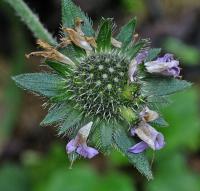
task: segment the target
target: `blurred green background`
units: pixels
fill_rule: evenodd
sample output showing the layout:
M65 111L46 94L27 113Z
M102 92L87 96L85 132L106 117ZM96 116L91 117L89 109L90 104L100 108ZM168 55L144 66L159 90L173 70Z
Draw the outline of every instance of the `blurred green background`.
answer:
M35 49L35 40L28 29L24 26L11 8L4 2L0 0L0 120L0 191L99 191L196 191L200 191L200 112L199 108L200 104L200 27L199 23L200 17L200 0L194 0L83 0L75 0L91 17L96 25L101 16L114 18L119 27L133 16L138 16L138 23L137 32L143 37L152 38L152 47L163 47L163 53L168 52L175 54L181 63L183 78L194 83L191 89L171 96L172 101L171 105L160 108L162 114L170 125L166 128L159 129L165 135L167 144L163 150L156 152L152 166L155 178L149 182L136 171L120 153L116 152L107 157L99 156L90 161L80 160L71 169L65 151L66 138L58 138L54 127L42 128L39 123L46 113L42 106L43 100L30 94L23 92L15 86L9 77L24 72L33 72L41 70L38 60L26 60L24 55ZM54 36L59 35L60 21L60 0L43 1L27 0L25 2L37 13L44 24ZM148 150L150 161L153 156L152 152Z

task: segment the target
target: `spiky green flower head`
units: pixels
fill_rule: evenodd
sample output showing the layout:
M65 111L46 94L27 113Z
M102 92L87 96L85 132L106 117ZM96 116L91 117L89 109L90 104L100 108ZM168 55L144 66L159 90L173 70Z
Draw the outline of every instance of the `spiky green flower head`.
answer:
M28 56L32 55L41 56L47 60L45 62L52 72L40 73L22 74L13 78L18 85L37 94L48 98L47 104L50 105L48 114L40 124L45 126L53 124L57 125L58 129L58 134L65 136L71 140L67 145L67 150L70 160L74 160L79 156L83 156L87 158L91 158L99 152L107 154L114 148L122 152L137 169L149 179L151 179L152 175L149 163L144 154L139 152L138 148L145 150L148 146L154 150L158 150L164 146L163 136L149 125L158 126L166 126L167 123L152 109L157 110L159 106L168 102L168 95L181 90L189 86L188 82L174 78L179 75L178 61L174 60L170 54L162 58L155 59L160 52L160 49L150 49L149 44L149 40L135 38L135 34L136 18L131 19L127 24L123 26L118 34L114 36L113 29L114 24L112 19L102 19L96 32L93 30L91 20L70 0L62 0L62 14L63 38L55 45L39 40L38 44L45 50L32 53ZM135 141L131 134L130 130L143 141L133 148L131 147ZM96 149L89 147L88 145L95 147ZM133 127L138 130L131 129Z

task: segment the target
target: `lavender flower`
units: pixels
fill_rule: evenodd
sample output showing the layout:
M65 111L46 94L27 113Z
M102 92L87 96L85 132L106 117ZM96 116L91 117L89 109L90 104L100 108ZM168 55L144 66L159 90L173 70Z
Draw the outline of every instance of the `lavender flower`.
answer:
M128 149L129 152L136 153L142 152L147 148L149 147L153 149L154 150L159 150L164 147L165 143L164 141L164 137L161 133L157 131L152 127L148 124L142 121L143 122L140 122L137 128L133 129L132 129L131 133L132 135L136 135L143 141L138 143L132 147Z
M139 113L141 114L139 114L142 120L146 122L150 122L155 120L158 119L159 116L157 112L151 110L147 107L146 107Z
M159 117L157 112L151 110L147 107L145 107L140 113L141 121L137 126L131 129L131 135L133 136L137 135L142 141L140 142L128 149L129 152L134 153L138 153L142 152L148 148L149 147L153 149L154 150L159 150L164 147L165 143L164 141L164 137L161 133L157 131L146 122L148 122L153 121Z
M135 59L137 63L137 64L141 64L146 58L148 55L148 51L146 50L143 51L137 54L137 57L136 55Z
M136 144L132 147L127 150L130 152L136 154L140 153L144 151L148 148L148 144L143 141L140 142Z
M78 152L77 153L85 158L89 158L90 159L92 158L99 153L97 150L91 147L88 147L86 142L89 135L89 133L93 123L91 122L87 124L80 129L76 137L69 142L66 146L66 150L68 154L74 151Z
M181 74L180 73L179 61L178 61L174 59L172 54L165 54L164 56L157 59L158 60L148 62L144 64L148 72L154 74L160 74L166 76L170 76L177 77Z
M137 70L137 65L142 63L146 58L148 55L148 51L146 50L144 51L143 51L137 54L137 56L133 59L129 65L128 76L129 74L129 80L130 82L134 82L136 78Z

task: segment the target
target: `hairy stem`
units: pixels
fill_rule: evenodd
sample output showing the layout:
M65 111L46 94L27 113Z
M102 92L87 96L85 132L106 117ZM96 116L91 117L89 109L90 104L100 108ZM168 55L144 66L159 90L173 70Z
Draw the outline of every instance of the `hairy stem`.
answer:
M57 43L50 33L46 30L39 20L39 19L30 9L23 1L24 0L3 0L6 2L10 4L11 6L17 13L21 18L22 20L28 27L33 33L35 37L43 40L53 45L56 45Z

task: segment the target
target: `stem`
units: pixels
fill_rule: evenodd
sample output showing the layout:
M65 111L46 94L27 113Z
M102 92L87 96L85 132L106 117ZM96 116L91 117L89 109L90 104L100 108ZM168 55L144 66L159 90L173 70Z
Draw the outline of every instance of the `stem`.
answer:
M10 4L10 5L17 13L21 18L22 20L28 27L33 33L35 37L36 38L41 39L53 45L56 45L57 43L50 33L47 31L41 23L39 19L31 10L23 1L24 0L3 0L6 2Z

